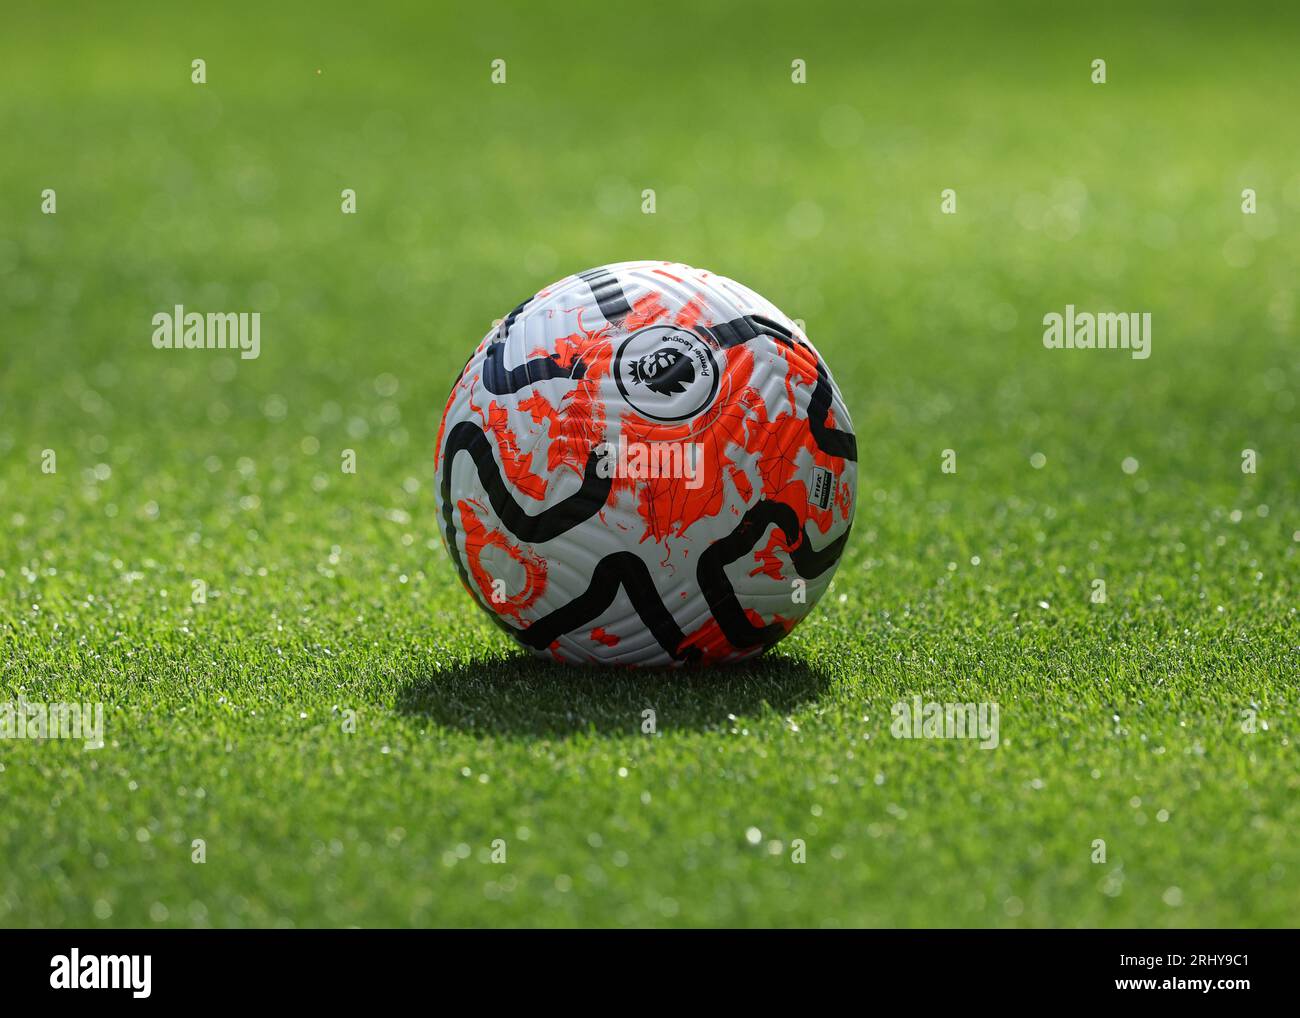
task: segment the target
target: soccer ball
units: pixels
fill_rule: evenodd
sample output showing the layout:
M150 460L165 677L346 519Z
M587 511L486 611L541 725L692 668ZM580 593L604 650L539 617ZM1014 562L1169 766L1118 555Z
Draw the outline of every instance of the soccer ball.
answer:
M856 444L845 405L822 359L797 326L765 299L730 279L673 262L616 263L567 277L522 302L484 337L456 380L445 408L436 448L438 508L445 545L470 595L520 645L565 662L655 666L736 661L758 654L787 634L825 592L848 538L855 506Z

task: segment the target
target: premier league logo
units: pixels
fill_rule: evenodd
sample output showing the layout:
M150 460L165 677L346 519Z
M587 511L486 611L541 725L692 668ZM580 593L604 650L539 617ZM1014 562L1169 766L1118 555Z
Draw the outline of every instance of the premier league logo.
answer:
M666 396L676 395L686 391L687 387L695 381L695 371L690 359L678 350L662 349L643 356L632 363L630 372L633 382L645 386L654 392Z
M710 346L692 331L668 326L651 326L636 332L621 344L616 355L613 373L620 391L631 408L648 419L669 422L686 421L708 408L717 392L718 380L717 362Z

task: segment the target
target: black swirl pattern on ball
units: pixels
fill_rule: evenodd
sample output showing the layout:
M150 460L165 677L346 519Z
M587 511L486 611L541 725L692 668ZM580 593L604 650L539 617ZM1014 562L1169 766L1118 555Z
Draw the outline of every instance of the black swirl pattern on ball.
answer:
M701 652L696 647L680 648L686 637L660 598L654 581L645 562L632 552L622 551L605 556L595 566L590 584L582 594L523 629L510 628L520 642L536 650L543 650L561 636L585 626L600 617L612 604L620 588L624 590L639 618L666 653L679 660L692 661L699 658Z
M531 359L511 369L506 369L504 365L504 342L493 342L487 348L483 365L482 381L486 389L493 395L513 394L537 382L556 378L581 379L585 373L585 364L577 359L570 368L561 365L554 356L544 356Z
M611 323L616 324L632 312L623 289L616 276L607 268L602 267L580 273L579 277L587 282L603 316Z
M782 638L787 630L777 622L758 628L752 624L741 606L724 568L750 553L772 525L778 527L792 549L789 556L801 578L809 579L820 575L837 563L847 542L851 527L821 550L813 549L810 533L806 527L801 530L796 512L787 503L764 499L749 508L738 525L729 535L714 542L701 554L697 567L697 580L724 635L735 647L769 646Z
M454 518L455 506L450 492L453 461L460 452L468 452L475 463L480 482L487 494L494 513L504 526L520 540L535 543L547 541L572 529L596 514L607 499L613 483L612 477L601 478L597 470L600 458L594 450L588 456L581 489L532 516L516 501L495 461L491 441L474 422L463 421L452 428L446 438L443 455L443 474L440 489L447 545L463 582L472 593L473 588L459 550Z
M817 381L809 402L809 424L815 443L822 452L850 461L857 462L856 438L852 433L829 427L827 421L833 398L833 389L829 374L822 362L806 344L802 343L786 328L773 320L757 315L748 315L703 329L725 349L743 344L761 336L768 336L787 346L803 348L814 359L817 371Z
M504 339L508 337L511 328L514 322L534 298L530 296L517 305L500 324L497 331L497 339Z

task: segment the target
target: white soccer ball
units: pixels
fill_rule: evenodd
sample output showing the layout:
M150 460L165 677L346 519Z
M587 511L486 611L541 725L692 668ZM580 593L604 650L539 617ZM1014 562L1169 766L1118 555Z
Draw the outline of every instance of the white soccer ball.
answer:
M745 659L775 643L810 611L829 583L852 527L856 485L856 444L843 400L820 356L795 324L766 300L733 280L676 263L644 261L613 264L567 277L524 301L484 337L452 388L439 433L436 455L438 505L445 544L467 590L498 624L529 650L567 662L658 666Z

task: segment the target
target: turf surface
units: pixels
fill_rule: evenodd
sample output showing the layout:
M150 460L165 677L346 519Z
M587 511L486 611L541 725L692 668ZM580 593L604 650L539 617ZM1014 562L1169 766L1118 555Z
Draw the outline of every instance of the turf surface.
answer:
M7 925L1288 925L1300 912L1300 769L1297 764L1300 363L1296 342L1300 162L1283 111L1300 106L1294 13L1118 7L1047 18L1037 6L874 11L848 4L610 4L423 6L222 4L208 9L20 4L6 13L0 68L0 700L104 702L106 743L0 741L0 923ZM632 674L559 669L527 660L472 607L440 545L434 517L432 438L453 376L489 323L547 281L600 263L646 256L683 260L739 278L806 323L848 400L862 456L857 527L832 589L810 619L759 664L723 672ZM153 350L151 316L173 306L263 312L261 357ZM1043 349L1041 316L1065 308L1153 313L1152 355ZM1000 746L891 737L891 706L910 697L1000 705ZM341 189L356 189L358 214L340 214ZM57 214L40 214L42 189L56 189ZM207 60L207 84L190 83L192 59ZM957 214L940 213L942 189L957 191ZM507 84L490 83L493 59L507 60ZM1256 189L1258 213L1242 214L1242 189ZM793 59L807 60L807 84L791 83Z

